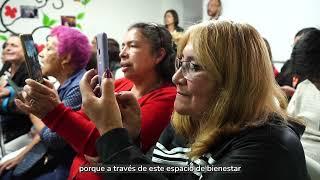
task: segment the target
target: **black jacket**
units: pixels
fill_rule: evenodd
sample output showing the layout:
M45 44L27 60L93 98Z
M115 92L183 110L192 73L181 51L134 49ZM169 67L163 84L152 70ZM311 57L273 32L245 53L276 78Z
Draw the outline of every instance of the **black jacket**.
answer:
M4 138L4 142L6 143L20 136L29 132L32 124L30 120L28 115L11 110L12 113L2 114L0 116L0 122L2 127ZM28 78L28 74L27 69L25 63L22 63L15 74L12 78L12 80L18 87L23 88L25 84L25 80Z
M191 173L179 173L173 174L168 173L112 174L105 174L106 179L173 179L177 180L196 179L233 180L257 180L306 180L310 179L306 169L305 157L303 149L299 139L304 130L303 126L294 125L290 124L288 126L275 118L260 127L249 129L245 129L235 136L225 138L221 144L210 152L201 157L200 160L192 161L184 154L189 149L184 138L176 135L171 125L168 126L162 134L153 152L152 161L147 157L131 142L125 129L115 129L103 135L97 142L97 150L104 165L123 164L150 164L154 163L180 165L185 163L190 166L199 164L230 167L241 167L239 172L229 172Z

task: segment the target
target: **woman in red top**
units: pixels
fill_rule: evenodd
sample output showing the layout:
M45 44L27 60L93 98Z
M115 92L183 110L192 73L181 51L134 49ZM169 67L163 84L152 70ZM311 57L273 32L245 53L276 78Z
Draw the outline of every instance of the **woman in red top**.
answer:
M143 151L146 152L155 144L163 129L168 125L173 108L176 90L171 81L171 78L174 72L174 66L175 52L172 46L171 34L164 28L154 24L137 23L130 27L126 33L120 54L121 60L121 67L125 77L126 78L115 81L115 92L118 92L118 96L121 96L121 91L130 91L138 98L141 109L141 124L140 141ZM47 81L42 85L32 80L27 80L25 102L16 100L17 105L25 112L30 112L41 118L46 125L65 139L78 153L70 170L69 179L101 179L102 177L97 174L85 172L80 172L80 166L89 165L95 162L97 154L95 147L95 142L100 135L95 126L86 115L83 111L74 112L70 109L65 107L60 101L52 85ZM91 70L90 74L94 77L95 71ZM110 72L105 73L110 76ZM95 83L92 83L94 89ZM130 126L134 126L133 122Z

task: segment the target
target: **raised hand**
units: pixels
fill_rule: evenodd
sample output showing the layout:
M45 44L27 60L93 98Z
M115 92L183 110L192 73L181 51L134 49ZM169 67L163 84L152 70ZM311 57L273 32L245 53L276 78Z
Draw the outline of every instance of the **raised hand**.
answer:
M139 104L133 93L129 91L123 91L119 93L116 93L116 98L118 102L120 109L122 118L122 122L124 126L128 131L130 136L133 140L137 140L139 136L141 127L140 104L139 106Z
M26 81L26 85L24 87L22 95L23 97L23 101L19 99L16 99L15 102L19 109L26 113L31 113L41 119L43 118L51 111L57 106L61 103L61 101L58 94L53 85L48 80L44 79L44 83L42 84L35 81L31 79L27 79Z
M94 86L92 82L96 74L95 70L88 70L83 77L80 83L80 88L82 97L83 109L86 114L95 124L101 135L113 129L117 128L121 128L123 127L120 110L114 92L114 87L113 82L112 75L109 74L112 72L108 72L103 76L108 76L108 78L104 77L102 78L101 89L101 97L97 97L94 92Z

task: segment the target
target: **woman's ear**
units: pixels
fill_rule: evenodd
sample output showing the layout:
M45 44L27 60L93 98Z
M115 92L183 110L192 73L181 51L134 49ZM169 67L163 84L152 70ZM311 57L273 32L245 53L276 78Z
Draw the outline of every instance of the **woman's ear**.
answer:
M61 63L62 67L66 66L66 65L70 64L71 60L71 54L66 54L68 55L64 55L61 59Z
M166 52L164 48L161 48L157 53L155 58L156 58L155 64L159 64L163 59L166 55Z

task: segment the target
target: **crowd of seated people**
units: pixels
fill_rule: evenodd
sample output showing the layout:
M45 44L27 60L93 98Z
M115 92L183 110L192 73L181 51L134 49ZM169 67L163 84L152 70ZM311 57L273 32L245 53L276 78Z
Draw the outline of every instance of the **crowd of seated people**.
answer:
M145 156L131 140L138 138L137 134L139 130L124 126L126 113L139 113L137 103L133 95L128 94L125 101L117 101L117 97L112 93L113 85L111 78L105 78L102 85L103 90L101 99L93 102L94 96L89 84L91 77L89 73L85 74L81 87L83 99L83 108L102 134L97 143L97 149L104 165L118 164L155 164L184 166L211 165L219 166L236 165L241 166L241 171L237 173L210 173L203 172L167 174L155 173L130 174L126 173L113 175L109 178L120 179L132 178L143 179L285 179L308 179L304 154L299 138L303 130L303 126L298 120L289 118L286 112L286 103L284 95L275 81L267 49L263 40L256 30L250 25L223 21L212 21L190 27L182 39L176 62L176 72L172 79L177 88L177 95L175 101L172 122L163 132L153 152L151 159ZM125 112L118 108L120 106L130 106L131 112ZM139 121L139 118L134 120L135 115L131 117L132 121ZM265 173L266 168L274 173ZM106 174L106 179L111 175ZM107 113L113 115L107 117Z
M120 47L118 42L112 38L108 39L110 66L100 78L96 70L96 45L95 39L90 43L86 35L76 29L64 26L58 26L52 29L43 50L39 53L43 77L53 76L61 86L55 88L52 82L44 78L43 84L28 78L22 46L18 36L11 36L4 45L1 58L4 64L2 72L8 77L1 81L0 99L10 98L11 105L1 109L1 127L4 132L6 154L14 157L0 162L0 179L181 179L217 179L221 180L238 179L275 179L306 180L320 176L306 165L312 161L320 171L319 138L319 85L320 30L313 27L298 33L290 58L290 72L291 84L283 84L280 79L287 75L278 74L272 63L272 52L269 44L252 25L224 20L217 20L221 14L221 1L209 1L208 7L215 8L216 13L211 13L212 20L193 25L184 31L180 26L177 12L172 9L165 12L165 25L141 22L129 26ZM237 167L236 173L199 171L170 173L109 173L81 172L80 168L86 166L117 165L135 165L133 164L190 167L207 166L226 167ZM7 80L12 79L21 90L19 99L10 85ZM175 32L179 32L179 38L175 38ZM122 72L121 79L115 74ZM288 96L292 97L288 105ZM16 150L20 151L13 155Z
M121 65L125 78L121 79L115 81L115 90L120 98L123 91L131 91L138 100L141 108L141 129L139 142L143 151L146 152L155 144L163 129L169 124L176 92L176 88L172 84L171 79L174 72L174 66L175 52L172 45L172 41L170 33L163 27L153 24L141 23L137 23L129 27L125 36L122 49L119 55L121 59ZM61 136L70 144L77 153L70 170L69 178L88 179L99 179L103 178L99 174L89 173L79 173L79 167L88 164L94 164L98 162L95 144L100 135L94 124L89 119L86 112L82 110L78 111L73 111L60 102L59 97L51 98L51 94L57 96L53 91L52 86L47 86L51 88L40 87L34 88L35 81L27 81L27 87L31 89L29 93L39 92L33 95L35 102L33 105L28 101L29 108L25 109L39 117L48 127ZM96 75L90 84L95 84L99 78ZM90 69L90 75L94 76L96 71ZM130 125L140 127L139 123ZM105 74L112 74L109 69ZM94 91L99 94L99 87ZM37 110L43 110L40 115ZM126 106L122 108L126 111ZM40 108L44 106L48 108ZM47 100L44 96L48 97Z
M79 85L79 82L85 72L85 68L88 62L91 48L88 40L86 36L78 31L64 26L58 26L60 27L53 28L48 39L46 46L40 54L42 65L42 74L45 76L51 76L57 79L60 85L56 93L62 101L64 105L74 110L79 110L81 106L81 97ZM31 179L35 178L40 179L50 179L54 178L59 179L66 179L69 173L69 169L75 154L71 147L67 146L64 140L54 132L44 125L41 120L31 114L30 116L36 132L31 143L21 152L15 157L5 162L0 165L0 173L6 170L5 174L3 175L2 179L22 179L24 178ZM26 87L24 91L30 91Z

